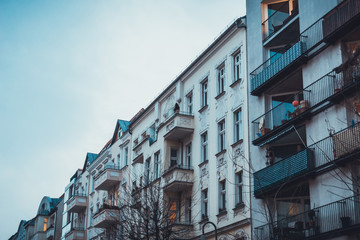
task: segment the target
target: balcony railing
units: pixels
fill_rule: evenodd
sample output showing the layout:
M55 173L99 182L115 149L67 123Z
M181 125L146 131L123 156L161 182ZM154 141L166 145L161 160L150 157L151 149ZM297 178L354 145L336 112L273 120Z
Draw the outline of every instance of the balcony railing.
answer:
M304 150L278 162L254 173L254 196L259 197L277 188L286 182L288 184L302 176L309 173L316 174L336 168L338 163L355 158L360 156L360 122L335 133L309 146Z
M259 94L259 88L264 86L265 83L277 76L280 72L284 70L292 63L300 58L306 51L306 45L301 41L300 41L294 45L290 48L283 54L278 53L267 60L260 66L251 73L251 93L255 95Z
M259 171L254 173L254 192L255 196L259 196L270 190L275 187L278 187L279 185L303 174L314 168L314 163L313 150L309 149L304 150L299 152L272 165L269 166Z
M275 240L320 239L328 239L346 234L350 232L358 232L360 227L360 195L356 195L351 197L340 200L305 212L276 221L272 224L267 224L254 229L254 239L259 240L270 240L277 239Z
M83 240L87 239L85 237L85 228L83 227L72 227L70 231L65 235L65 240Z
M194 177L193 168L190 166L178 165L170 167L170 168L164 172L163 177L165 181L163 187L164 191L175 192L191 190L194 181Z
M98 213L93 216L93 226L97 228L108 228L115 225L119 223L120 219L120 208L117 206L112 206L104 204L99 210Z
M356 0L346 0L341 3L334 9L327 14L324 18L323 27L323 33L324 37L328 40L334 40L337 36L341 36L343 31L350 27L349 31L350 30L359 25L353 21L359 18L360 14L360 1Z
M330 100L336 97L343 96L345 92L351 90L360 80L360 64L348 67L346 70L340 72L332 71L311 84L267 112L253 121L252 124L254 141L253 142L254 144L258 144L291 125L296 123L303 119L308 114L316 114L316 110L320 105L323 110L325 106L330 106L334 103ZM292 106L293 101L297 101L300 106L296 108Z
M78 212L76 213L83 211L87 206L87 196L83 194L74 194L67 202L67 211L70 212Z
M265 20L262 24L264 29L263 30L264 34L263 38L264 40L262 41L265 41L281 29L288 23L296 16L298 15L298 8L292 10L291 14L287 13L289 12L289 3L285 2L281 7Z
M194 130L194 115L186 112L175 112L170 116L162 123L161 122L160 128L165 126L165 131L164 138L168 140L177 140L182 139L192 134Z
M96 190L108 190L114 186L115 185L119 184L122 180L122 174L120 168L120 167L108 165L106 166L105 166L103 170L101 170L94 178L94 182L95 180L94 186Z
M300 41L290 48L283 54L279 53L273 56L267 60L252 72L250 73L251 79L251 94L256 95L260 95L265 88L269 84L273 84L273 80L280 79L282 74L286 74L287 70L291 70L299 66L301 58L308 58L313 56L324 47L326 47L324 35L323 31L324 23L324 17L322 17L308 28L300 34ZM336 12L338 8L331 10ZM342 5L340 3L338 6Z

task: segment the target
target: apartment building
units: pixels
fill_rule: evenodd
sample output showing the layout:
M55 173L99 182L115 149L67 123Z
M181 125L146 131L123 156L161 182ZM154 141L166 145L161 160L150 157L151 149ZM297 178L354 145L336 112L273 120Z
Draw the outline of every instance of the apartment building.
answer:
M52 198L45 196L41 201L38 208L37 213L35 217L27 221L21 220L19 225L18 230L10 239L19 240L60 240L61 238L63 205L64 207L63 195L59 198Z
M162 218L159 222L159 228L164 234L164 229L171 229L172 237L180 239L198 239L202 233L202 227L208 220L217 225L218 239L250 239L251 234L250 219L250 179L249 170L247 100L246 37L245 17L236 20L159 95L147 108L143 109L129 121L118 120L112 137L98 154L87 154L83 169L77 171L65 189L65 206L63 216L63 239L127 239L130 233L135 235L145 222L156 222L155 217L145 218L158 213ZM207 239L215 239L215 229L209 224L203 229ZM140 232L138 236L148 234L153 237L158 233L148 229L146 233Z
M359 166L360 135L359 130L359 96L358 81L360 77L359 67L360 39L360 0L247 0L247 26L249 85L249 99L250 141L250 153L252 176L252 226L254 239L357 239L360 225Z

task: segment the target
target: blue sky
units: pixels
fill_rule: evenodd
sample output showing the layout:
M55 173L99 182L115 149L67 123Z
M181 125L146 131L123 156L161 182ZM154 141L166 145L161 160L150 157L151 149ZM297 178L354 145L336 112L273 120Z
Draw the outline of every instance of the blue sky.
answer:
M117 119L130 119L140 108L145 107L229 24L237 17L245 15L245 0L181 0L176 1L162 0L106 0L102 1L94 0L53 0L0 0L0 160L1 165L0 184L2 191L0 201L0 214L7 217L0 218L0 239L7 239L15 232L21 219L27 220L35 216L39 204L43 196L59 197L76 169L82 167L87 152L98 152L112 135Z

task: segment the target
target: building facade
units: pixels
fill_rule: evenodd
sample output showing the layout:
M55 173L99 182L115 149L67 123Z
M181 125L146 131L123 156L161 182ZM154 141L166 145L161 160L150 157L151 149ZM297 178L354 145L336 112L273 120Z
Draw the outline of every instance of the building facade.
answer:
M83 169L77 171L65 189L65 205L63 215L62 239L137 239L147 236L155 239L160 233L163 238L198 239L202 233L202 227L208 220L216 224L219 239L250 239L251 234L250 215L250 194L249 155L247 105L246 26L244 17L236 20L145 109L142 109L131 121L118 120L112 137L98 154L87 154ZM207 224L204 230L207 239L215 239L214 228Z
M248 53L250 120L250 156L252 169L252 217L253 239L357 239L360 225L359 172L359 91L358 93L360 40L359 29L360 1L348 0L317 0L313 1L301 0L247 0L247 27Z

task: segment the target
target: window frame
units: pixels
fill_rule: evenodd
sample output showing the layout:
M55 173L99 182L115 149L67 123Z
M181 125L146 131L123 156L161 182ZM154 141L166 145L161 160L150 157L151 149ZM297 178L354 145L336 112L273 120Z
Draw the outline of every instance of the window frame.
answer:
M235 173L235 207L239 207L240 205L244 203L243 192L243 171L242 171Z
M222 181L220 181L218 186L219 188L219 213L221 213L225 211L226 211L226 181L224 180Z
M201 134L201 163L208 161L208 155L209 157L208 150L208 133L206 130L205 132Z
M205 189L201 191L201 219L203 220L208 218L208 189Z
M209 93L208 84L208 79L207 77L200 83L201 85L201 108L208 106Z
M217 91L218 95L223 94L221 93L225 92L226 76L226 71L225 62L221 63L217 69Z
M155 153L154 156L154 180L158 179L160 176L160 166L159 168L160 162L160 151L159 151Z
M225 119L222 119L222 120L218 122L218 152L221 152L225 150L226 148L226 124Z
M241 73L242 75L241 68L241 47L240 49L236 51L233 55L233 72L234 76L233 83L238 81L241 80ZM237 62L237 57L239 57L238 61Z
M243 139L243 134L242 117L242 109L240 108L236 110L235 110L233 114L234 126L234 144L242 139Z
M192 91L186 95L186 99L187 113L189 114L193 114L193 95Z

